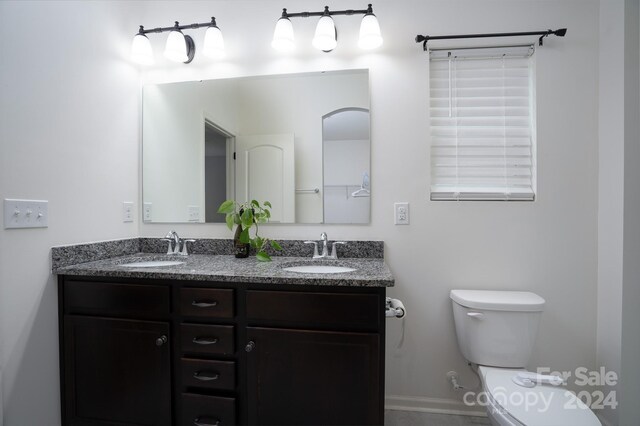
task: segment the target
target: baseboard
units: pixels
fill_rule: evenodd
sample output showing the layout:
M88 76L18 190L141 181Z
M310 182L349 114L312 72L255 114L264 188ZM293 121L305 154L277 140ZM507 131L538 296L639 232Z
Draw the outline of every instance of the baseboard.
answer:
M477 416L486 417L486 412L482 407L474 406L468 406L458 400L452 399L418 397L414 397L391 395L385 396L385 409L389 410L410 411L415 411L442 414L473 416Z

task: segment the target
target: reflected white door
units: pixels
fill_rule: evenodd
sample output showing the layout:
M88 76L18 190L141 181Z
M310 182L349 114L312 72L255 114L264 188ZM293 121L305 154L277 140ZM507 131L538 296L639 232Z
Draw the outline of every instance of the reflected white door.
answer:
M268 201L272 204L271 215L271 222L278 222L291 223L295 222L295 175L294 152L294 134L275 134L271 135L260 135L236 136L236 201L257 200L261 202Z

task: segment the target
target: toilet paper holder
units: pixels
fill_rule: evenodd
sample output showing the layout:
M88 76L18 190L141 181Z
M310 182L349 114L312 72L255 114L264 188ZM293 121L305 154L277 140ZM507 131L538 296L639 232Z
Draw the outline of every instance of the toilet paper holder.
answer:
M389 317L402 318L406 316L406 310L403 304L399 299L394 299L386 296L385 307L385 317Z

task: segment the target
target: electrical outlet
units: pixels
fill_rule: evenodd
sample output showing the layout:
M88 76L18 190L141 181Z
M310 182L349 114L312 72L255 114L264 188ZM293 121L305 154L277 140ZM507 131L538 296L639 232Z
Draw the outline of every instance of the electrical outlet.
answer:
M394 221L395 225L409 225L409 202L399 202L394 204Z
M48 227L48 201L32 200L4 199L4 229L17 228L31 228Z
M134 221L133 216L133 202L123 202L123 222L127 223L128 222L132 222Z
M200 211L199 206L194 205L190 205L189 207L188 205L188 221L191 222L199 222L200 220Z
M143 221L146 222L151 222L152 220L152 203L148 202L144 202L146 203L143 203Z

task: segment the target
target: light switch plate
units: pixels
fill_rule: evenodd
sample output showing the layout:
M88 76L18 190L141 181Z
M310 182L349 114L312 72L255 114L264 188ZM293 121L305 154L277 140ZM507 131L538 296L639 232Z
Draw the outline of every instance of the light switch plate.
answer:
M48 201L39 200L4 199L4 229L21 228L35 228L48 227Z
M123 202L123 222L127 223L128 222L132 222L134 221L133 214L133 202Z
M409 202L398 202L394 204L394 221L395 225L409 225Z
M143 203L143 221L146 222L151 222L152 220L152 203L148 202L144 202L146 203Z

